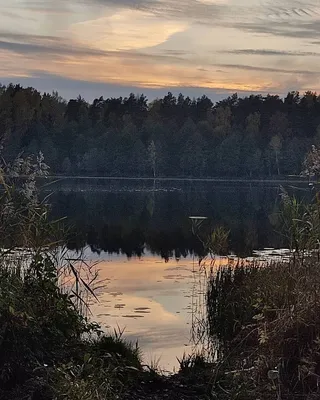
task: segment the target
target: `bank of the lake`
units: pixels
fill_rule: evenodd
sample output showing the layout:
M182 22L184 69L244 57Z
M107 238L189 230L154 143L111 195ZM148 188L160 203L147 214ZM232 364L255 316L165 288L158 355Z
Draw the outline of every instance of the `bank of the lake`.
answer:
M253 183L273 183L284 184L293 182L301 184L302 183L311 182L316 183L316 180L304 177L300 175L283 176L261 177L251 178L253 177L189 177L191 176L183 177L162 177L138 176L134 177L126 176L107 176L103 175L99 176L93 175L48 175L47 178L50 179L84 180L99 180L140 181L179 182L188 181L201 182L234 183L246 183L244 182ZM22 174L21 177L25 177Z

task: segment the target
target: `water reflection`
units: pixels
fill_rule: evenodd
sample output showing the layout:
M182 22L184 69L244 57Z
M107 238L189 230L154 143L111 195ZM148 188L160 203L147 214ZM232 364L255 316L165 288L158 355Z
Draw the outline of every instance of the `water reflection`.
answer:
M282 238L276 231L280 189L278 185L238 185L189 182L171 183L137 181L126 183L113 181L93 184L81 182L74 184L62 181L51 198L53 218L67 217L72 227L68 247L73 250L85 249L85 255L88 260L99 261L100 279L106 280L106 286L97 291L99 302L92 305L93 319L100 323L104 329L125 328L125 336L133 342L138 339L144 353L146 362L161 357L160 367L170 370L177 366L177 358L190 351L191 327L195 312L201 311L205 289L199 285L199 267L196 256L203 253L203 245L192 233L189 216L200 215L208 217L201 227L208 231L213 227L222 226L230 231L230 252L243 257L255 255L259 249L283 247ZM289 188L302 197L308 197L307 192ZM217 259L215 265L226 263L226 259Z
M101 253L99 257L99 279L106 279L106 286L97 292L99 303L93 303L91 309L94 318L105 330L123 329L126 338L134 342L138 340L143 351L145 363L160 358L160 367L170 371L178 367L177 357L181 358L184 352L190 352L192 348L191 337L192 309L193 295L197 286L199 267L198 262L190 256L179 262L172 258L167 262L149 254L142 258L133 257L130 261L124 256L118 256ZM222 258L216 261L216 265L226 264L227 260ZM96 255L87 251L85 257L97 259Z
M260 185L231 185L212 183L180 183L180 187L159 182L157 188L148 183L131 182L131 186L124 186L122 182L112 181L103 185L87 186L62 183L56 188L62 190L55 193L52 198L54 217L66 216L73 227L68 245L70 249L81 249L88 244L97 255L100 251L117 254L124 254L128 257L142 256L146 251L160 256L166 260L172 257L179 259L193 253L201 255L202 245L192 234L189 215L201 215L209 217L207 225L222 226L230 231L230 251L240 256L250 256L254 250L270 247L278 248L283 246L281 236L277 234L275 227L279 203L279 185L268 186ZM305 192L301 192L304 197Z

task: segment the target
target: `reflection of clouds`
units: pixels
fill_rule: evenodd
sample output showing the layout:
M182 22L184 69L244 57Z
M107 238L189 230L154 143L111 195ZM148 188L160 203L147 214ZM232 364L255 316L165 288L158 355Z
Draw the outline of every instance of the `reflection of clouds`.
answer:
M185 267L187 266L179 266L175 267L170 267L165 269L165 271L183 271L192 272L192 269L190 268Z
M199 265L190 258L184 259L182 264L170 259L168 263L146 254L142 259L133 258L129 261L123 256L114 256L103 254L99 266L100 274L99 278L103 280L109 278L108 286L98 292L99 303L93 304L91 309L94 317L103 327L109 326L113 329L119 327L125 329L124 333L126 338L134 342L138 340L146 359L152 359L161 356L161 365L167 368L177 365L176 357L181 357L185 351L189 351L192 295L199 296L200 286L196 291L194 286L199 278ZM226 258L217 258L213 264L208 258L207 266L218 266L227 264ZM86 256L90 260L90 253Z
M102 261L99 265L99 279L104 280L111 277L111 281L107 284L107 291L113 295L120 295L123 293L143 293L150 292L154 293L163 291L171 287L180 288L172 281L177 278L181 280L189 279L192 268L192 262L190 259L190 267L188 268L184 266L184 269L179 271L182 274L168 274L168 268L175 268L176 264L175 261L168 264L163 261L155 263L152 258L145 257L140 260L138 259L133 259L129 262L126 263L122 260L117 259L112 263Z
M152 329L143 331L143 335L138 336L133 334L126 334L127 339L132 342L137 342L137 341L143 352L143 356L144 362L149 363L156 359L159 359L160 367L171 371L178 368L178 363L177 358L181 359L184 353L192 352L189 340L189 331L186 329L168 328L166 329L162 328L156 331Z
M130 340L138 340L142 347L142 350L147 349L147 350L160 351L166 352L175 347L185 347L186 344L189 344L189 334L188 330L184 329L178 329L167 327L168 328L163 327L157 330L147 329L144 330L143 335L136 336L133 332L125 336Z
M114 297L118 297L123 295L123 293L121 292L109 292L110 295ZM102 288L101 290L103 290Z
M111 306L117 314L117 317L121 318L125 315L133 315L134 311L145 310L149 310L149 313L144 315L144 319L143 326L139 324L133 326L136 330L141 331L147 326L181 324L181 318L177 316L171 312L166 310L163 305L155 301L151 301L147 298L130 295L125 295L121 298L124 301L125 307L116 307L117 304ZM92 306L92 311L94 315L102 314L105 307L102 303L97 303Z
M164 279L173 280L182 280L186 278L185 276L179 275L164 275L163 277Z
M192 270L192 261L188 260L182 267L189 278L176 283L172 280L165 279L161 282L157 282L158 278L163 276L168 268L175 268L177 265L175 261L163 262L155 262L156 258L146 257L141 260L133 258L130 262L123 262L126 260L119 258L115 258L114 262L101 262L99 266L101 280L108 276L113 276L106 290L98 292L99 303L93 304L91 309L95 319L103 326L110 326L112 330L118 326L125 331L125 337L132 341L138 341L147 359L154 355L161 356L161 364L167 368L177 364L176 356L181 356L186 348L185 345L189 343L189 337L188 314L184 311L188 306L191 300L185 297L185 293L190 290L190 270ZM121 303L118 299L117 293L121 293ZM110 313L110 306L112 310L112 315L105 315Z

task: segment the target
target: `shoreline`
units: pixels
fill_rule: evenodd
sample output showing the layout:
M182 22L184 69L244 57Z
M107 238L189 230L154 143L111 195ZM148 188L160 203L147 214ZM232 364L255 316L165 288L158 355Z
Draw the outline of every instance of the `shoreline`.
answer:
M60 175L50 175L46 177L46 179L69 180L87 180L124 181L130 181L171 182L205 182L228 183L288 183L288 182L305 184L312 183L317 183L317 180L312 180L304 179L300 177L293 177L269 179L258 178L254 179L238 178L192 178L170 177L160 177L156 178L146 177L131 177L103 176L85 176L81 175L77 176L68 175L70 176ZM19 177L24 178L24 175ZM43 179L42 177L37 179Z

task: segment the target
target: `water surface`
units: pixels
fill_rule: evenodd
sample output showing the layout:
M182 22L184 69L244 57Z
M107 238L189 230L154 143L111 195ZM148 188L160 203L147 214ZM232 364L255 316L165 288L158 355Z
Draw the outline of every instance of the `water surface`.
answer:
M201 243L192 234L189 216L198 215L208 217L207 228L221 226L230 231L229 254L241 257L251 256L266 248L282 248L285 244L282 236L278 234L277 217L279 210L281 188L276 184L238 184L191 182L113 181L93 182L89 180L78 182L62 181L56 184L52 199L52 211L55 218L66 216L72 228L67 247L73 250L85 249L86 259L99 262L100 279L105 280L105 286L97 292L99 302L92 306L93 319L100 323L105 330L124 329L124 336L133 341L139 340L146 362L159 359L162 368L169 370L177 367L177 358L192 350L191 335L194 302L199 300L199 273L198 256L203 251ZM301 198L311 198L307 184L296 186L288 184L285 189ZM226 258L216 260L216 265L226 263Z
M182 358L184 353L190 354L194 346L191 340L192 326L196 303L204 297L199 283L200 273L200 267L196 258L188 257L179 261L172 259L167 261L148 254L141 258L133 257L129 260L125 257L101 253L99 257L99 278L105 281L105 287L96 292L99 301L92 304L91 310L96 321L105 329L110 330L119 329L124 331L124 336L134 343L138 342L143 351L144 359L147 364L157 360L164 370L171 371L178 366L177 358ZM215 266L227 264L227 259L220 258L215 261ZM91 254L87 252L87 258Z

